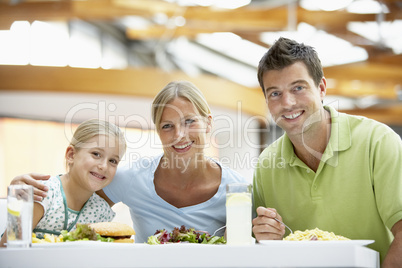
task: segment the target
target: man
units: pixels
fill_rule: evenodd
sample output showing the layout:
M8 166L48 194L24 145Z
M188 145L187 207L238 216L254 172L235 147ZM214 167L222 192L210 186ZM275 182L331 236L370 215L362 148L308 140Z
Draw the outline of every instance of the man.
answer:
M285 134L263 151L254 175L254 202L258 215L253 221L253 231L257 240L282 239L286 228L273 218L281 220L293 230L304 230L317 228L353 239L372 239L376 242L370 246L379 252L384 267L402 267L402 145L401 138L387 126L371 119L339 113L332 107L323 106L323 99L326 93L326 82L318 55L312 47L281 37L261 59L258 68L258 78L270 112L277 125L284 130Z

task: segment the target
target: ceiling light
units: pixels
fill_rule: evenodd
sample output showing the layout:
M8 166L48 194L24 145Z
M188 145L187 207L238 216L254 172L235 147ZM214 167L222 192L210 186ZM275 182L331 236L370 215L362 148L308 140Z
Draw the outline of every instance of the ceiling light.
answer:
M302 42L315 48L319 56L324 67L366 60L368 57L367 51L362 48L354 46L350 43L344 40L329 34L310 25L305 23L300 23L298 26L297 31L269 32L261 34L261 41L271 45L282 36L291 39L295 40L298 42ZM342 57L338 56L341 52Z
M337 1L331 0L301 0L299 5L305 9L312 10L316 10L333 11L345 8L350 4L351 4L353 0L335 0Z
M151 24L148 20L143 18L144 17L136 16L126 16L122 18L119 21L124 27L134 29L147 29L150 25Z
M232 9L240 8L241 7L250 4L251 0L215 0L212 6L215 7L219 8Z
M374 22L352 22L348 23L347 28L350 31L360 35L369 40L380 45L383 45L392 49L396 55L402 53L402 37L400 33L402 32L402 20L396 20L392 22L385 21L380 23Z
M374 14L385 13L389 13L389 10L386 5L380 3L380 2L372 0L355 0L347 7L347 11L351 13L364 14Z
M174 18L174 22L175 26L180 27L184 26L186 23L186 19L182 16L178 16Z
M256 77L256 67L247 65L229 58L220 56L220 55L212 50L208 49L201 45L193 42L191 42L184 38L180 38L171 42L168 50L169 54L178 60L192 64L198 68L207 72L212 73L218 76L248 87L259 87Z
M29 47L31 24L27 21L15 21L11 26L10 30L0 30L0 64L17 65L24 65L29 64L30 51Z
M197 35L196 41L204 46L205 46L226 56L230 57L246 64L252 66L256 68L261 58L267 50L266 48L249 41L243 39L239 36L235 34L228 32L221 32L223 33L201 34Z
M203 6L207 7L207 6L211 7L229 9L234 9L250 4L251 0L175 0L177 1L171 0L164 0L170 2L175 2L179 5L184 6Z

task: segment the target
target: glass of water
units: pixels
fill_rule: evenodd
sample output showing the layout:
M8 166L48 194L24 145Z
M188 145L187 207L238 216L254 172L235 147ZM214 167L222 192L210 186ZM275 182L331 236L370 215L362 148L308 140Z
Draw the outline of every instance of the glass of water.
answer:
M228 184L226 187L227 192L226 197L226 226L227 245L248 245L252 243L252 188L251 184L241 183L236 183L234 184Z
M12 248L26 248L31 247L32 235L33 202L33 187L28 185L12 185L8 187L7 206L8 217L7 218L7 247Z

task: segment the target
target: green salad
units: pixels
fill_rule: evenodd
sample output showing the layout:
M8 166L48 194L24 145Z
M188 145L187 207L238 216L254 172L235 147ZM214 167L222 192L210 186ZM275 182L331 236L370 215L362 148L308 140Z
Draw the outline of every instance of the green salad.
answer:
M210 244L226 244L226 240L222 237L216 236L212 236L207 232L197 231L193 228L188 229L183 225L179 228L175 227L170 233L166 229L157 230L153 236L148 237L147 244L154 245L170 243L179 243L183 242L187 243Z
M102 237L98 234L87 224L77 224L75 230L73 231L68 232L67 230L62 230L61 233L64 242L73 241L94 241L109 242L113 242L114 240L113 238L107 237L109 238Z

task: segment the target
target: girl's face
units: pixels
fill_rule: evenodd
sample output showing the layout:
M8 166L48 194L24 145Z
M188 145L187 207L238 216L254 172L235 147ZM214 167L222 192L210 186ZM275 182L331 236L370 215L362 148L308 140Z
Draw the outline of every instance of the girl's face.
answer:
M86 190L94 192L103 188L111 182L116 172L118 164L120 161L119 141L117 138L105 135L99 135L90 139L77 150L77 149L71 146L67 148L66 156L67 162L70 166L69 174L71 179L74 179L76 183Z
M160 138L164 148L165 156L170 157L180 156L181 157L191 157L198 153L203 154L206 142L206 136L211 130L211 121L212 117L208 115L208 118L201 116L196 108L191 102L186 99L178 97L174 99L165 106L162 114L161 121L158 131Z

